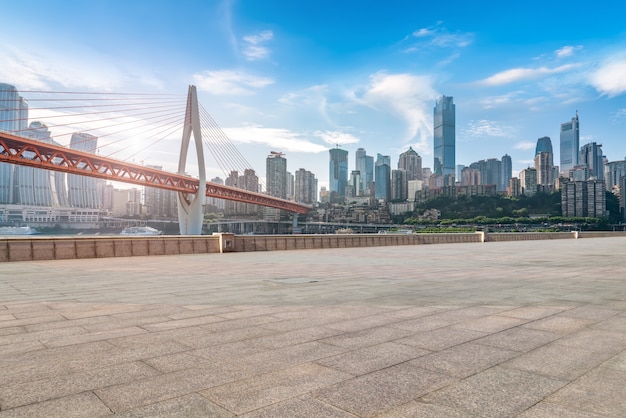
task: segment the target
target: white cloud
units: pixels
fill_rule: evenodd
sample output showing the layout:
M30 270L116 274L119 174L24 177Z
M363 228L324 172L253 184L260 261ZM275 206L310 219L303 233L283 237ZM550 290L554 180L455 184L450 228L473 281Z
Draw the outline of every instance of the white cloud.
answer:
M601 93L612 97L626 92L626 56L622 56L617 57L613 57L601 64L597 71L591 74L589 82L592 86Z
M442 22L438 22L435 26L426 28L421 28L410 35L413 37L424 41L415 46L411 47L408 51L413 51L419 49L419 47L437 47L441 48L454 47L468 47L472 42L474 37L473 33L450 33L445 27L441 26Z
M315 85L305 89L297 91L287 93L280 98L278 102L289 105L303 104L308 105L315 104L319 103L321 97L328 89L328 85L324 84L320 85Z
M621 108L623 109L619 109L616 113L615 111L614 117L618 119L625 118L626 118L626 108Z
M519 150L531 150L536 148L536 143L528 141L523 141L525 142L520 142L514 145L513 148Z
M89 50L72 48L73 53L66 54L61 57L55 54L51 54L45 49L39 49L34 52L27 50L17 49L8 44L0 43L0 80L14 85L22 90L40 89L47 90L60 86L64 88L97 90L98 91L111 91L119 88L131 77L128 71L117 65L112 63L110 58ZM154 78L149 75L151 85L155 83Z
M497 73L485 79L479 81L478 84L490 86L497 86L522 81L540 78L552 74L563 73L579 66L578 64L566 64L561 66L553 68L544 67L534 68L514 68Z
M414 148L422 153L428 154L432 151L430 144L432 137L432 108L438 95L432 86L432 79L427 76L418 76L410 74L388 74L384 72L379 72L370 76L370 83L362 95L352 92L352 99L359 104L381 111L390 113L404 120L406 126L404 142L415 143Z
M560 58L568 57L573 56L575 52L583 48L581 45L577 45L579 46L565 46L555 51L554 52L557 57Z
M260 144L269 146L272 150L283 152L291 152L318 153L327 151L328 147L310 141L305 135L281 128L267 128L260 125L252 124L233 128L224 128L223 130L229 138L235 142L250 144Z
M193 76L196 85L200 89L214 95L249 95L254 94L256 90L263 88L274 83L274 79L255 76L242 71L224 70L210 71L208 70L201 73L195 74Z
M463 134L474 137L483 137L487 136L494 137L503 137L507 138L513 136L516 130L510 126L501 125L496 122L488 120L473 120L469 122L469 127L463 130Z
M359 138L358 138L351 134L337 131L315 131L314 134L322 139L327 143L333 145L340 145L351 144L360 142Z
M249 61L252 61L267 58L270 54L270 50L265 45L265 43L273 39L273 31L266 30L254 35L243 36L243 40L245 43L245 47L243 51L244 54Z

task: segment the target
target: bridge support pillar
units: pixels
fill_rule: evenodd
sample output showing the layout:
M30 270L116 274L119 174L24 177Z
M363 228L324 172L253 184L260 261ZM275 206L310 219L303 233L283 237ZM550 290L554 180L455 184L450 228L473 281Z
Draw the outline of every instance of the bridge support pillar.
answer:
M199 174L199 185L198 190L195 195L181 192L178 193L178 214L180 230L181 235L202 235L203 213L203 206L205 199L206 175L198 106L196 87L192 85L189 88L181 148L179 159L178 174L185 174L186 162L191 136L193 134L197 157Z

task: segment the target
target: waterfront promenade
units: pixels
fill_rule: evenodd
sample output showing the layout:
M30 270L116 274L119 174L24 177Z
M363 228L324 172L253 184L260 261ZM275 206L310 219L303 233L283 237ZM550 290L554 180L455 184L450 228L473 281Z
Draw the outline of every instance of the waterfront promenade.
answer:
M523 241L176 255L0 263L0 417L208 417L515 417L622 417L626 407L626 237Z

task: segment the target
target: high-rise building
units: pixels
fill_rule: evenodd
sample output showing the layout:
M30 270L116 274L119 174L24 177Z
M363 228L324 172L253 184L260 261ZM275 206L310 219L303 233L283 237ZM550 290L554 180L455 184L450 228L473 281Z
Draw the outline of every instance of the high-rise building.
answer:
M24 98L20 96L16 88L12 85L0 83L0 130L16 135L23 135L27 127L28 119L28 102ZM14 165L7 163L0 163L0 203L9 204L14 203Z
M480 173L481 185L495 185L497 191L505 191L501 188L503 187L502 177L503 173L502 166L502 162L495 158L491 158L486 160L481 160L477 162L470 164L470 168L478 170Z
M466 166L462 164L457 164L456 167L455 174L455 178L457 183L461 182L463 169L467 167Z
M359 172L359 178L360 184L358 185L358 189L355 189L360 191L359 195L363 193L367 186L366 175L367 171L366 168L366 160L367 156L365 148L358 148L355 153L355 170Z
M422 160L418 153L411 148L413 147L409 147L409 149L403 153L399 154L398 166L398 170L402 170L406 171L407 180L423 180L422 171Z
M404 170L400 169L398 170L392 170L391 175L391 200L396 201L406 201L408 197L408 172Z
M560 124L560 170L567 178L569 171L579 164L579 146L580 139L578 112L576 115L571 121Z
M391 176L391 161L390 156L385 156L377 153L377 158L375 166L375 198L381 200L389 201L391 196L390 178Z
M206 204L210 206L214 207L219 210L223 210L225 207L225 201L226 200L213 197L207 197L206 200ZM224 180L218 176L211 179L210 182L221 185L224 185Z
M39 206L59 206L59 200L57 195L53 193L53 185L65 187L64 182L60 182L64 179L64 173L23 166L16 166L14 169L14 203L22 205ZM44 142L49 144L53 143L50 132L45 124L34 120L29 126L27 130L22 135L34 140ZM60 181L55 182L58 177Z
M604 156L602 150L602 144L597 144L595 141L582 146L580 150L579 159L579 164L584 165L590 170L590 176L598 180L604 180Z
M553 154L553 149L550 137L545 136L545 137L538 138L535 151L535 155L537 155L542 152L548 152Z
M474 168L466 167L462 169L461 178L461 186L473 186L482 184L481 179L480 170Z
M620 185L620 179L626 175L626 159L619 161L615 161L609 162L605 164L605 180L607 189L610 191ZM621 188L618 190L625 192L619 194L626 196L626 190Z
M505 191L509 185L509 182L512 177L512 161L511 157L506 153L501 159L502 167L502 186L500 190Z
M550 187L554 185L553 171L552 166L552 154L548 152L541 152L535 156L534 161L534 167L537 172L537 184L542 186L546 186Z
M370 195L370 191L372 184L374 181L374 156L366 156L365 163L366 170L365 173L365 180L364 185L363 194Z
M521 193L526 196L532 196L536 194L537 190L537 169L528 167L530 168L522 170L519 177L521 186Z
M351 197L361 196L362 192L361 187L362 187L361 176L360 171L356 170L353 170L350 175L349 184L349 188L350 188L352 192Z
M272 152L266 159L266 176L267 194L271 196L286 199L287 195L287 160L284 158L282 153L276 153ZM263 208L264 216L265 220L279 220L280 216L280 209L266 208Z
M312 205L317 201L317 180L313 173L302 168L295 172L295 201L301 203Z
M271 153L266 159L266 174L267 194L271 196L285 199L287 195L287 160L279 153Z
M600 180L589 180L587 181L566 181L561 186L561 197L562 215L565 217L604 217L606 214L606 190L604 181Z
M153 219L177 219L178 215L177 200L177 192L153 187L144 187L144 206L146 215L147 215ZM163 170L163 166L151 165L146 166L153 169Z
M331 200L335 196L336 203L343 203L345 196L345 190L348 183L348 151L338 148L329 149L330 158L329 169L329 190L331 194Z
M455 172L455 106L453 102L453 97L442 96L438 99L434 108L434 174L446 175L450 175L454 176Z
M67 175L68 189L68 199L71 207L82 208L100 208L101 204L97 190L97 179L85 176L73 174ZM96 153L98 138L88 133L74 133L70 140L70 149L92 153Z

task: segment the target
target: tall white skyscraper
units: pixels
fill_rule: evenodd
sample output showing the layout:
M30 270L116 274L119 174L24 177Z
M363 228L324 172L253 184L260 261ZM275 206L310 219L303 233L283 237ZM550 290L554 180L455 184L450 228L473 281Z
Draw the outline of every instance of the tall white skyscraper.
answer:
M69 174L67 179L68 185L68 199L71 207L84 208L100 208L101 204L97 190L97 179L81 175ZM98 138L88 133L74 133L70 140L70 148L76 150L93 153L95 153L97 148L97 142Z
M560 129L560 170L567 176L569 171L579 164L579 157L580 139L578 112L576 115L571 121L561 124Z
M12 85L0 83L0 130L16 135L22 135L26 132L28 121L28 103L24 98L20 96L16 88ZM6 163L0 163L0 203L9 204L14 203L14 173L15 169L14 165Z

